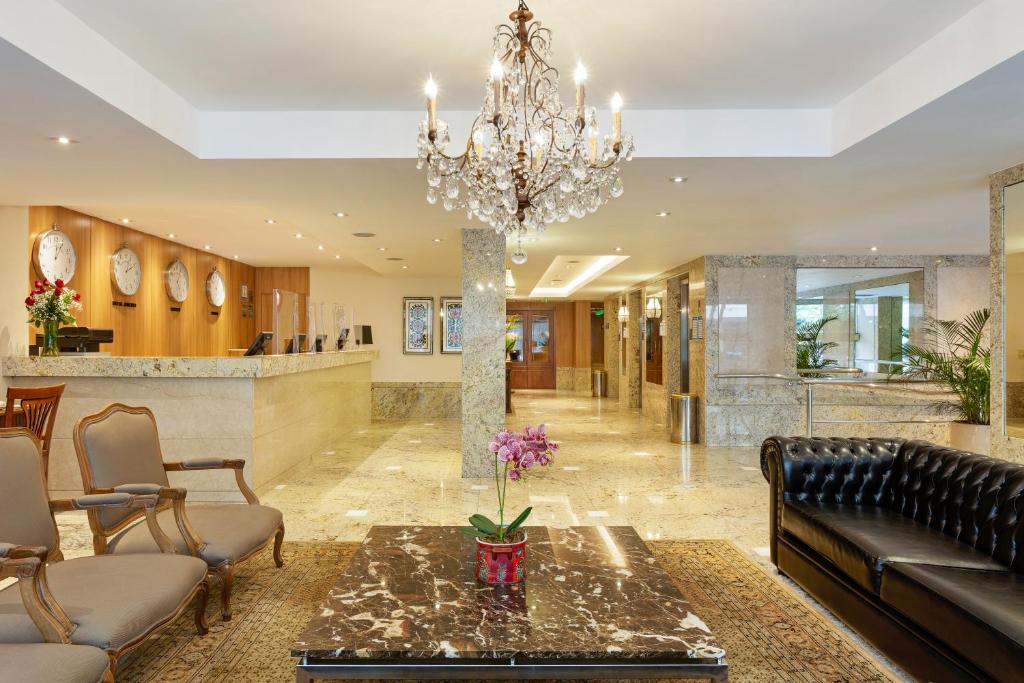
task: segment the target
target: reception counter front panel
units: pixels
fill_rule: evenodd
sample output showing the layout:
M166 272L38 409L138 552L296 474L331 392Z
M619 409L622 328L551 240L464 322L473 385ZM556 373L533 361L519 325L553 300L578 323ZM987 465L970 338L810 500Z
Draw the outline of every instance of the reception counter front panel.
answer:
M344 352L244 358L184 358L72 356L54 358L10 357L3 360L3 372L10 386L40 386L58 383L67 384L57 418L51 450L49 487L54 497L81 493L81 479L72 439L74 425L82 416L97 412L112 402L149 407L156 416L165 461L204 457L244 458L246 479L257 490L293 467L309 461L317 453L337 446L346 433L365 427L370 421L371 394L370 369L378 351ZM229 471L170 473L172 484L187 487L191 501L241 500Z

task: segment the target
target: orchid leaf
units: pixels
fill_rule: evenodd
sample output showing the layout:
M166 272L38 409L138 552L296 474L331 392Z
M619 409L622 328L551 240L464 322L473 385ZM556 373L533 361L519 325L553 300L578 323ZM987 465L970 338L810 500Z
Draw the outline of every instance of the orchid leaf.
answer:
M459 531L464 534L476 538L480 536L481 532L477 529L471 526L467 527L460 527Z
M499 531L497 526L495 523L485 516L480 514L474 514L469 519L470 523L477 529L484 534L488 536L495 537L499 537Z
M526 520L532 511L532 507L528 507L523 510L515 520L508 525L506 533L511 532L519 528Z

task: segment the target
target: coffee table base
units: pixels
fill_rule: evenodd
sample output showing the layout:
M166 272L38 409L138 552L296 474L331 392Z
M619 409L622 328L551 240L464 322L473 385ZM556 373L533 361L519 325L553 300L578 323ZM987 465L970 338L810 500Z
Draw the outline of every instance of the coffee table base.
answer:
M365 679L390 680L540 680L563 679L581 680L594 679L700 679L723 683L728 682L728 665L724 663L648 663L641 662L591 663L586 662L564 663L517 663L513 661L489 663L434 663L430 662L398 663L391 661L373 661L357 662L303 657L299 660L296 670L296 683L306 683L319 680Z

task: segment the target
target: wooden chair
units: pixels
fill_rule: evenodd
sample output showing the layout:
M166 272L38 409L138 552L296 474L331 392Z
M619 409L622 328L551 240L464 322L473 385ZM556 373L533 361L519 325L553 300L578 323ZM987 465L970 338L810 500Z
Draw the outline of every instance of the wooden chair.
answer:
M48 479L48 465L53 428L57 411L65 384L43 387L9 387L7 391L4 421L4 428L23 427L34 433L41 443L44 475ZM20 406L15 406L15 401L20 401Z
M193 555L207 561L209 573L221 578L221 610L224 621L231 618L230 599L235 567L273 542L273 558L278 567L284 566L281 551L285 531L282 514L279 510L263 505L244 479L244 459L203 458L164 463L155 417L148 408L111 404L97 414L82 417L74 428L74 441L86 493L97 493L128 484L143 483L169 488L168 472L193 472L205 470L232 470L238 489L248 504L183 505L180 519L163 502L158 508L157 521L166 528L178 552ZM157 548L145 525L137 522L144 514L139 510L97 510L88 511L95 554L125 555L156 552Z
M205 614L208 592L207 564L199 558L177 552L156 521L157 508L165 502L172 504L178 523L184 525L184 490L137 484L65 500L50 500L44 484L38 439L26 429L0 429L0 578L15 577L19 583L0 588L0 644L51 643L96 647L105 652L110 675L116 674L117 659L169 625L193 603L197 633L207 633ZM146 518L145 528L151 533L159 552L149 554L63 559L54 513L75 510L140 511ZM53 657L72 656L73 649L46 649ZM0 668L0 680L29 680L8 678Z

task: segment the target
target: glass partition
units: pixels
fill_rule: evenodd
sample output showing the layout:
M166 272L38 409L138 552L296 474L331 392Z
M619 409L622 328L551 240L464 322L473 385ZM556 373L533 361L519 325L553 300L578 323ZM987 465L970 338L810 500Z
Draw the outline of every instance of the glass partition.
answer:
M1004 404L1005 432L1010 437L1024 438L1024 183L1006 186L1003 193L1003 223L1005 246L1004 279L1004 355L1005 359L1004 374Z
M805 375L823 374L814 371L859 373L863 376L885 376L901 373L904 361L903 346L918 335L923 321L924 275L921 268L802 268L797 270L796 332L798 372Z
M273 293L273 304L272 327L273 337L272 342L273 354L296 353L301 347L301 342L299 330L299 304L300 296L296 293L285 290L275 289Z

